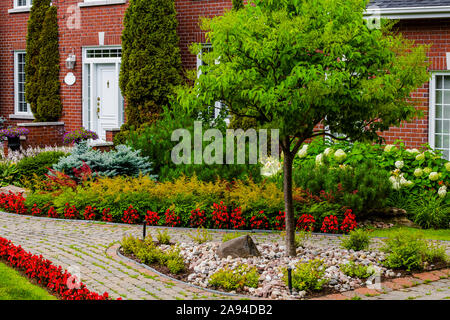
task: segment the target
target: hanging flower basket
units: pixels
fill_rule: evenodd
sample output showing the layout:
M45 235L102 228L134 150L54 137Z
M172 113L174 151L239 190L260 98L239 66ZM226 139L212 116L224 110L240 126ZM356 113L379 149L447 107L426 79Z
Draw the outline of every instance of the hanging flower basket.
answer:
M11 128L5 129L0 130L0 139L2 139L7 138L8 142L8 148L13 151L17 151L20 150L20 137L29 134L29 130L25 128L22 128L15 127Z

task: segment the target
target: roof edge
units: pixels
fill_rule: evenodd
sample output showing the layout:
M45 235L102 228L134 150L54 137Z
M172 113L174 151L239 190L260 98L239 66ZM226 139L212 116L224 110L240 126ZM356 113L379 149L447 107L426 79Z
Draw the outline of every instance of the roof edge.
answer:
M383 18L392 19L425 19L446 18L450 18L450 6L439 6L417 7L410 7L388 8L379 8L375 6L369 6L365 12L363 16L379 16Z

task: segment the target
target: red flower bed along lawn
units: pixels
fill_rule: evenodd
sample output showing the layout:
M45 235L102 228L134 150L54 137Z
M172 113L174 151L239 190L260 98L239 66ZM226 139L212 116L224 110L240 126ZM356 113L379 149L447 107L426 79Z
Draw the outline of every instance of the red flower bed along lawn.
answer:
M269 220L264 211L260 210L256 212L249 218L245 219L242 214L241 208L229 208L221 202L219 204L213 203L212 212L206 212L198 208L191 211L188 221L183 221L182 217L172 209L168 209L163 215L149 210L145 212L139 212L131 205L125 210L119 222L130 224L142 223L144 218L148 225L156 226L156 225L172 227L206 227L222 229L244 229L249 228L253 229L276 230L285 230L285 211L280 211L273 221ZM30 214L34 216L44 216L52 218L96 220L107 222L113 222L113 218L108 207L101 210L91 206L84 208L80 208L80 213L75 206L66 205L63 213L58 213L54 207L40 208L35 203L29 210L25 204L25 198L20 194L18 195L11 193L0 193L0 209L19 214ZM316 221L312 215L308 214L301 215L297 220L296 224L297 230L310 231L320 231L324 233L347 233L357 228L356 218L351 209L347 209L344 215L344 219L340 223L335 215L330 215L323 218L323 221Z
M15 246L11 241L0 237L0 261L4 261L12 267L26 274L28 277L58 296L61 300L109 300L108 292L100 295L87 289L84 284L77 282L77 279L65 270L63 271L61 267L57 267L50 261L40 256L34 255L26 251L19 246Z

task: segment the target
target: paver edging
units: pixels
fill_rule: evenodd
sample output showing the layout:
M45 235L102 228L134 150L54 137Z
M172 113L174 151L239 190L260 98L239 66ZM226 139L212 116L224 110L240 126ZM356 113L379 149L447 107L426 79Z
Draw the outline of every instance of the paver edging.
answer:
M398 283L404 281L410 282L415 279L420 280L424 280L419 277L422 275L427 275L436 271L448 274L447 275L447 278L450 278L450 268L443 268L443 269L428 271L430 272L415 273L410 276L397 278L394 278L388 281L383 282L379 285L391 287L388 284L394 285L391 291L397 291L401 289L399 286L404 287L404 286ZM373 290L379 292L378 294L372 294L375 295L382 295L388 292L378 290L370 289L366 287L361 287L354 290L348 291L343 292L339 294L332 294L312 299L310 300L342 300L342 295L349 297L348 300L351 300L351 296L361 296L361 294L365 289L369 290ZM423 283L419 282L407 287L408 288L414 287ZM426 283L432 283L443 279L443 277L439 278L441 279L433 280ZM393 282L394 279L397 282Z
M246 295L242 295L224 292L207 288L202 287L183 281L169 276L156 270L156 269L152 268L145 264L140 263L125 256L120 253L121 246L117 246L117 248L115 248L115 252L118 257L130 263L137 265L150 271L160 276L165 278L196 289L203 291L206 291L215 294L227 296L246 298L259 299L256 297Z

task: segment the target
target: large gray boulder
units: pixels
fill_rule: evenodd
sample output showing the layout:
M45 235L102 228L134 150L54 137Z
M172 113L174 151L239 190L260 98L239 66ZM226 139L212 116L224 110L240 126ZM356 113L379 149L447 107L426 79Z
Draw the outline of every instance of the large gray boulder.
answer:
M226 258L230 256L234 258L244 258L252 256L260 256L260 253L257 248L251 237L247 235L236 238L221 244L219 248L217 253L220 258Z

